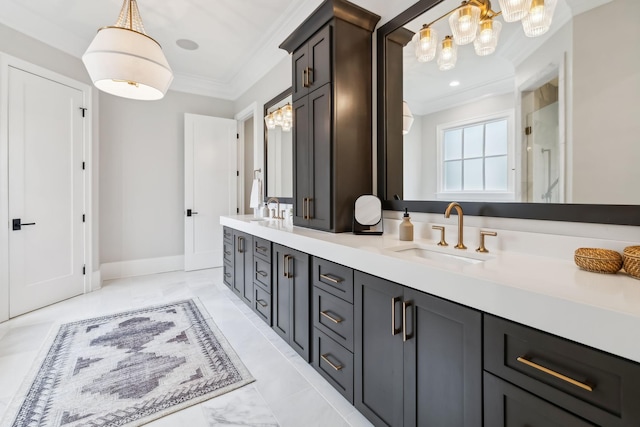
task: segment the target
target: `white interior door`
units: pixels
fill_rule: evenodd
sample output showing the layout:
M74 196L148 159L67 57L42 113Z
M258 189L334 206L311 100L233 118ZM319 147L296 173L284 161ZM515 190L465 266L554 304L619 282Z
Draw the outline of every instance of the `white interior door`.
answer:
M15 316L84 293L84 226L83 221L84 201L83 152L82 91L13 67L9 67L8 151L9 197L9 273L10 317Z
M236 214L237 202L236 139L237 127L236 120L189 114L185 114L185 271L222 266L222 227L220 223L220 215Z

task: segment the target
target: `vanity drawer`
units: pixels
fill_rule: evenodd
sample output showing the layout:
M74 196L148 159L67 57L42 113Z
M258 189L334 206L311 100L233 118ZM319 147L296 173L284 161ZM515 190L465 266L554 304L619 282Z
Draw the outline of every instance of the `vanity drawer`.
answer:
M223 243L223 262L231 264L233 263L233 242L224 240Z
M266 292L258 286L254 286L254 293L253 310L257 313L259 317L263 320L271 327L271 294Z
M353 270L349 268L329 261L313 257L312 280L313 285L318 287L353 304Z
M313 287L313 325L350 351L353 352L354 342L353 336L354 332L353 313L353 305L317 287Z
M271 241L260 238L254 236L253 243L253 254L258 257L270 263L271 263Z
M637 426L640 419L640 365L636 363L512 322L489 315L484 315L484 369L579 416L603 426Z
M316 328L313 328L313 359L312 363L315 369L338 391L351 403L353 404L354 371L353 366L354 361L353 354L347 350L328 336Z
M254 283L263 288L267 292L271 293L271 268L270 264L260 258L254 257Z
M233 289L234 278L233 269L232 265L224 261L223 266L223 280L225 284L229 287Z
M593 427L594 425L535 396L484 371L484 425L494 427Z
M233 232L231 228L224 226L223 229L223 240L228 242L231 243L233 239L232 236Z

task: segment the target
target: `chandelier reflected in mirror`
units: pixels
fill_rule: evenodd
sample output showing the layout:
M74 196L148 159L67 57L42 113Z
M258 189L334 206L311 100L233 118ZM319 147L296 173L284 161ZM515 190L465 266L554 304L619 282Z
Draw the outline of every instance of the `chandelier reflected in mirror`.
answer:
M500 12L495 12L492 8L490 0L467 0L457 7L422 27L414 36L412 40L415 45L415 54L418 62L428 62L434 59L438 50L438 63L439 69L444 71L454 68L457 60L457 46L473 43L476 54L480 56L486 56L492 54L496 49L503 23L495 19L501 15L505 22L514 22L521 21L525 35L529 37L536 37L545 34L550 27L557 0L499 0ZM448 35L440 42L436 29L432 27L435 23L447 17L452 35Z
M287 132L291 130L292 126L293 117L293 113L291 104L287 103L287 104L268 114L264 118L267 129L274 129L278 126L282 127L282 130Z

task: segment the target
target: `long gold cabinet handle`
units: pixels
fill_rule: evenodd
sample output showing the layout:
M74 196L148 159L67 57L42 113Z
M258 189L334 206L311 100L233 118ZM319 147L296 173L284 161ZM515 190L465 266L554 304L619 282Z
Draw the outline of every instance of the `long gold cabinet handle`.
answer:
M322 311L319 313L323 316L336 324L338 324L342 322L344 320L335 318L333 316L329 315L327 311Z
M396 319L396 313L395 308L397 303L401 301L401 297L393 297L391 301L391 325L392 337L398 334L403 330L400 328L396 328L395 317Z
M320 278L324 279L333 283L338 284L342 282L344 280L340 278L335 278L325 274L320 274Z
M244 243L245 239L242 237L238 237L238 251L239 253L243 253L244 251Z
M302 81L303 87L307 88L309 87L308 78L308 68L304 68L302 72Z
M308 86L306 87L310 87L313 83L313 68L309 67L307 69L307 82Z
M307 220L311 220L312 218L310 207L310 203L311 203L313 199L311 198L305 198L307 207L306 209L307 213L307 217L306 218Z
M327 354L321 355L321 359L331 366L334 370L339 371L342 369L343 369L343 365L337 365L333 364L328 358L329 354L328 352Z
M562 380L571 384L587 391L592 392L594 387L559 373L536 363L529 360L524 357L526 356L521 356L517 358L517 361L538 370L554 377Z
M408 326L407 317L407 309L413 305L410 301L403 301L402 304L403 313L402 316L402 326L403 338L403 342L405 342L409 339L413 338L413 334L407 334L407 324Z

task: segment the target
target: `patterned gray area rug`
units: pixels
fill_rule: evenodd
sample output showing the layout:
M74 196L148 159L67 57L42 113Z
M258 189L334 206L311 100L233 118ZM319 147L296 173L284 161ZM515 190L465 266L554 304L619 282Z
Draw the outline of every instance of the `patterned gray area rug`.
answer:
M22 392L18 394L1 424L15 427L32 426L80 427L137 426L192 405L233 390L254 381L250 374L214 323L203 314L207 311L192 299L70 323L63 324L41 355L31 376L25 380Z

